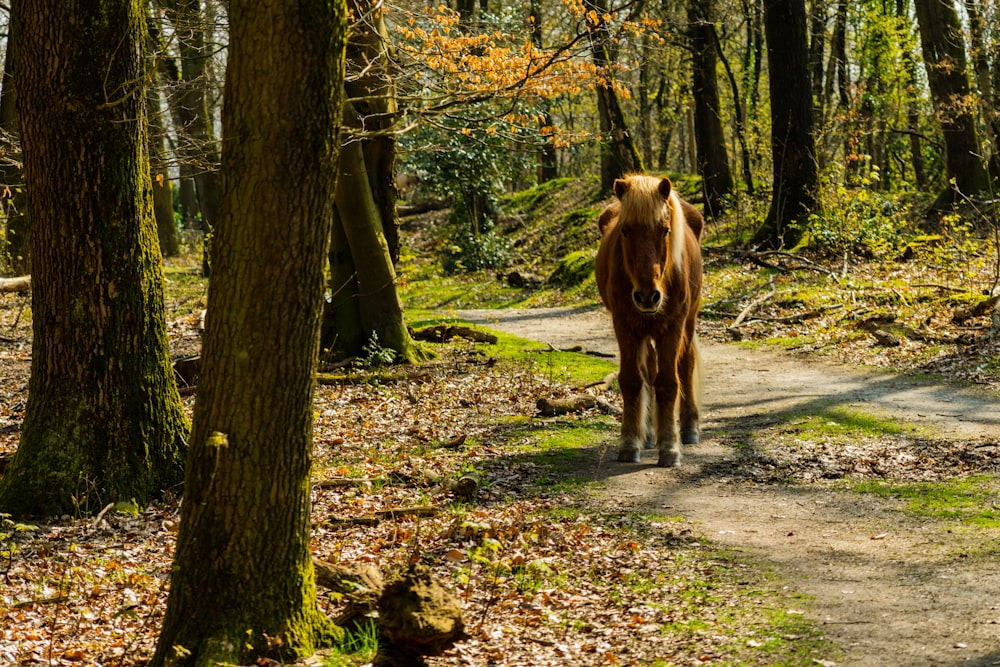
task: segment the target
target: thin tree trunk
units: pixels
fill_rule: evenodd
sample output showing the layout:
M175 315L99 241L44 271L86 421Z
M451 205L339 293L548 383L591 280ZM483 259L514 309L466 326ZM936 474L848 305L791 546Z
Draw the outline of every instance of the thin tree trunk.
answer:
M19 446L0 481L0 510L17 514L79 514L118 500L143 503L182 479L186 424L169 361L159 257L156 248L148 164L143 49L146 30L140 4L126 0L35 0L14 4L14 49L18 55L18 99L27 181L32 193L32 299L33 345L28 400Z
M230 39L224 115L224 195L218 221L200 378L168 607L152 665L263 664L265 657L291 661L335 640L340 633L318 607L310 549L310 474L312 442L313 378L316 363L323 273L336 177L337 143L347 8L342 3L287 3L276 0L230 0Z
M765 26L770 77L772 128L773 193L767 218L755 234L752 243L771 248L795 246L802 234L801 225L815 206L818 181L814 139L813 110L809 77L805 6L803 0L765 0Z
M947 209L963 196L973 196L987 189L988 180L973 116L966 103L970 94L967 72L963 30L952 0L915 0L915 5L929 87L937 115L945 139L945 167L949 184L932 205L934 211Z
M613 66L614 60L611 54L611 37L603 17L608 12L607 0L585 0L585 5L593 10L597 20L588 20L592 61L603 80L598 81L596 88L601 135L601 191L611 192L615 180L629 173L642 172L642 161L628 128L614 85Z
M976 0L965 0L964 4L969 18L971 50L979 93L979 101L990 146L990 167L994 176L1000 175L1000 110L997 106L1000 102L993 86L990 68L990 55L988 50L985 19Z
M539 150L537 176L538 183L543 183L558 178L558 157L554 143L546 142ZM542 37L542 16L540 0L531 0L530 4L531 28L531 36L533 45L540 50L543 46ZM543 117L540 121L540 129L550 128L555 124L552 115L548 108L548 101L543 99L542 104L543 109L542 113Z
M210 244L221 197L219 177L219 151L213 127L213 120L208 101L208 64L210 53L206 38L205 20L201 0L167 0L163 3L172 9L171 20L178 35L181 64L181 79L175 83L178 89L175 105L171 107L178 135L180 159L187 164L194 181L205 241L203 257L203 275L210 274Z
M751 165L751 157L747 139L747 129L746 110L741 98L737 80L727 59L717 32L713 27L713 38L718 57L727 75L734 103L735 130L740 149L742 173L747 193L753 195L755 190Z
M179 252L179 244L174 216L172 180L169 175L166 145L166 130L161 109L161 87L158 73L152 74L153 83L148 92L149 142L150 169L153 188L153 206L160 252L163 257L176 256ZM160 34L155 23L151 21L147 12L147 19L150 47L153 52L160 50Z
M16 107L17 103L14 72L16 56L13 39L8 35L4 64L2 89L0 93L0 130L5 134L4 141L13 142L3 148L9 152L0 168L0 190L3 194L2 206L6 219L6 229L4 254L9 268L14 275L30 274L30 228L27 210L27 192L23 182L23 169L18 165L19 159L17 144L20 136L20 124Z
M726 209L725 201L732 193L734 187L722 124L717 75L718 58L714 35L713 17L714 3L701 0L691 0L688 5L688 37L692 53L692 90L694 102L695 134L697 150L697 169L703 180L703 190L705 197L705 213L707 217L716 217Z

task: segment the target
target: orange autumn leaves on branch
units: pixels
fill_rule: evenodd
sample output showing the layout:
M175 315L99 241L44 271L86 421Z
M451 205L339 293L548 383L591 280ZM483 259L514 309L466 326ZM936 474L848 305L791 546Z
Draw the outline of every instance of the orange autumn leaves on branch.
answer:
M585 139L584 131L567 132L555 124L544 124L543 115L533 110L543 101L574 99L590 92L594 85L612 86L621 97L629 97L629 89L615 76L623 66L597 68L589 59L589 33L599 21L614 22L616 29L632 33L657 31L659 24L655 21L618 21L616 15L598 16L587 12L582 3L575 0L564 0L559 33L546 35L548 45L540 45L532 17L519 21L507 21L502 28L466 24L459 13L444 6L422 9L406 16L396 14L392 21L398 57L404 72L399 79L401 105L411 113L428 118L448 114L452 119L466 115L463 110L476 105L491 104L496 111L484 117L480 112L460 131L467 136L480 131L492 136L501 133L513 135L538 134L557 147L568 147L572 141Z

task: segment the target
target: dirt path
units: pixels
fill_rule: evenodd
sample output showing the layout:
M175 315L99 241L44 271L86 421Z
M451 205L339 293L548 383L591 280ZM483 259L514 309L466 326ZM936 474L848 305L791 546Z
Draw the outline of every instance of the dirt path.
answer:
M683 516L698 523L711 541L745 552L775 571L791 590L814 598L801 608L820 625L825 636L842 648L842 655L830 658L843 665L1000 665L1000 548L935 522L919 522L904 515L895 501L831 489L829 484L767 484L737 481L722 473L739 454L719 442L721 434L780 422L809 411L844 406L896 417L954 442L995 441L1000 433L1000 400L984 393L919 382L876 371L850 369L811 359L702 341L705 376L704 442L686 449L684 466L678 470L655 468L656 453L648 452L643 465L619 464L606 455L593 473L607 484L607 501L646 512ZM542 309L517 311L462 311L460 317L559 347L582 345L585 351L615 353L608 315L600 309Z

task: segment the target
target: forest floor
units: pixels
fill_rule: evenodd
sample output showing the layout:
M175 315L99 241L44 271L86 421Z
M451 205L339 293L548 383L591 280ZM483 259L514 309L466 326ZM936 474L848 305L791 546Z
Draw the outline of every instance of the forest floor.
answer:
M517 336L495 346L456 341L436 346L437 358L414 369L379 368L361 359L347 382L316 387L313 515L315 556L329 562L373 564L390 579L416 560L426 564L461 597L469 637L431 665L559 666L564 665L1000 665L1000 406L996 368L1000 347L985 316L955 324L954 309L983 299L971 286L991 283L941 248L919 262L840 263L783 254L762 259L780 266L761 272L759 261L721 247L705 248L709 270L701 330L705 377L703 443L687 448L681 469L657 469L651 452L639 466L614 461L619 422L603 410L540 418L535 401L589 392L620 407L617 390L590 386L616 367L610 322L591 290L521 290L497 300L492 275L456 277L443 297L437 268L403 268L409 323L453 318ZM170 494L145 510L103 499L104 512L21 526L0 525L0 664L143 665L150 657L165 607L180 497ZM31 352L31 315L25 295L0 294L0 463L15 450L26 404ZM206 289L193 259L167 263L168 330L174 355L198 352ZM588 307L469 310L510 298L540 305L587 302ZM309 664L360 665L367 661L363 636L351 658L325 653ZM562 239L562 217L549 215L556 226L532 233L541 242ZM458 497L454 481L471 476L480 481L472 496ZM321 603L334 615L344 607L339 596L321 590ZM522 249L526 257L559 257L570 248ZM578 235L586 241L595 232L588 212ZM186 388L184 402L191 413L197 388Z
M427 562L461 596L469 637L431 665L971 665L1000 665L1000 533L997 529L1000 404L993 390L952 386L790 353L722 343L710 324L702 340L705 376L704 443L687 448L681 469L657 469L652 453L638 466L614 461L617 420L596 412L542 419L535 414L535 399L580 391L552 362L510 363L492 358L488 346L454 343L442 347L437 360L403 379L360 368L357 384L317 387L314 549L327 561L373 563L390 577L415 561ZM173 496L141 512L115 509L100 516L69 516L19 532L4 544L0 593L0 664L142 665L149 659L164 608L179 499ZM607 315L597 308L455 311L450 316L540 342L524 358L572 347L599 358L616 353ZM14 326L19 297L7 297L0 362L0 454L13 450L26 399L31 331L24 317ZM171 337L177 351L197 349L198 318L189 293L172 301ZM474 497L459 501L444 481L473 472L482 482ZM937 490L947 494L944 513L919 502ZM308 664L364 664L325 654ZM343 604L335 595L321 596L332 614ZM600 395L621 404L615 390ZM405 514L416 506L432 514Z
M836 662L847 665L1000 665L1000 553L997 530L970 530L950 521L907 513L904 500L852 491L839 480L872 478L924 484L974 473L995 475L1000 467L1000 405L994 392L946 385L797 355L702 340L705 398L702 445L686 447L684 465L678 469L655 468L656 452L647 452L643 465L624 464L597 452L585 464L589 473L606 485L600 500L613 507L680 514L713 543L730 546L777 573L784 585L811 598L806 614L842 652ZM553 309L533 311L464 311L459 316L561 348L579 345L594 352L615 353L608 315L600 310L571 312ZM873 416L895 427L839 447L835 437L803 438L800 427L814 418L841 421L850 414ZM1000 490L994 478L986 484L982 510L995 512L1000 504Z

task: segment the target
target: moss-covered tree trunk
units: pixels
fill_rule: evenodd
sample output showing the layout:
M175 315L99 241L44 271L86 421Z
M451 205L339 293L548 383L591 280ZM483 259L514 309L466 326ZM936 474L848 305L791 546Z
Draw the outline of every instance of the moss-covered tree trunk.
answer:
M344 87L349 101L344 105L345 144L340 157L335 223L330 252L330 299L324 313L322 346L338 357L359 356L374 333L380 347L393 350L398 362L413 362L419 359L419 351L406 328L396 287L394 265L399 255L398 220L395 207L397 196L395 181L396 141L392 129L398 115L391 60L387 51L388 32L381 11L357 0L349 0L352 16L364 18L353 23L347 53L349 75Z
M310 486L313 380L317 355L324 262L333 204L347 11L342 2L286 3L279 0L232 0L230 4L230 41L223 125L225 136L220 214L217 226L200 377L169 601L153 665L249 664L264 656L285 658L305 654L334 638L336 628L318 607L310 551Z
M28 400L19 447L0 481L0 510L21 514L58 514L97 509L107 502L133 499L141 505L158 491L177 484L182 478L185 421L169 361L159 253L153 221L146 132L143 45L146 32L141 4L130 0L34 0L13 5L15 50L18 54L18 99L27 183L31 191L33 348Z

